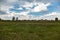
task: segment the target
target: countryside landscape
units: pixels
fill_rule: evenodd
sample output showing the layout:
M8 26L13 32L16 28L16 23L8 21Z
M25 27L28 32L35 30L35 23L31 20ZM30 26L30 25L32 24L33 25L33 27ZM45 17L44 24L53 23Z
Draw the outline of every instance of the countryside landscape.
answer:
M0 21L0 40L60 40L60 21L57 20L55 19L55 20L39 20L39 21L36 21L36 20L23 20L23 21L19 21L17 20L17 21L14 21L14 20L10 21L9 20L7 21L5 20L5 21L2 21L2 20ZM56 20L56 21L55 20Z
M60 40L60 0L0 0L0 40Z

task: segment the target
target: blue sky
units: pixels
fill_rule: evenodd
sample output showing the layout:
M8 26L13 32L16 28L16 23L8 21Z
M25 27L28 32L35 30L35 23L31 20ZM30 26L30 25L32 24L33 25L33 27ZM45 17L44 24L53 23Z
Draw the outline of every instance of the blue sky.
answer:
M19 20L38 20L43 19L54 20L55 17L58 17L60 20L60 0L0 0L0 18L7 20L13 19L11 18L14 16L19 18Z

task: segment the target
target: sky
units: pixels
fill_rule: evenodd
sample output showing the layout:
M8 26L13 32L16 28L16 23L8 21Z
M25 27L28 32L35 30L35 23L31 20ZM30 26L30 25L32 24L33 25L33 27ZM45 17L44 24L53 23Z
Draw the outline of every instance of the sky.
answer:
M54 20L57 16L60 20L60 0L0 0L0 18L6 20L11 20L13 16L14 17L18 17L20 21L21 20L39 20L43 19L46 20L44 19L50 20Z

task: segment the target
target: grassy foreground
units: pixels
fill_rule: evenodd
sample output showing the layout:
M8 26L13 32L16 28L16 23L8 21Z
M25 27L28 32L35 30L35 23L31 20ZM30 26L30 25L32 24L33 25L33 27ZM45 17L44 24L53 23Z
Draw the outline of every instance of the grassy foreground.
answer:
M60 22L50 22L46 21L42 22L36 21L37 22L33 21L22 21L18 22L20 21L14 22L1 22L0 20L0 40L60 40Z

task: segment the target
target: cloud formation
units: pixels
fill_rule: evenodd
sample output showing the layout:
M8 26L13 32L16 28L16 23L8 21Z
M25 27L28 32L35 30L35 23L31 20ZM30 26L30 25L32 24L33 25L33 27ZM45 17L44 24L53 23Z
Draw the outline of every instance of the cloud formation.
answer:
M42 18L42 19L45 19L45 18L48 19L51 18L52 20L54 18L57 16L57 17L60 17L59 13L60 14L60 12L59 12L60 9L59 8L60 8L59 6L60 6L60 3L59 2L60 2L59 0L0 0L0 14L1 15L0 18L3 18L3 19L11 19L14 15L15 17L19 17L19 19L23 20L22 19L25 19L26 20L26 19L29 19L30 20L34 19L34 20L38 20ZM40 16L37 15L37 16L34 16L35 15L39 13ZM29 13L32 13L30 16ZM36 14L34 14L35 12ZM34 14L33 16L32 14ZM42 14L44 14L43 16ZM52 18L52 17L54 17ZM2 15L1 14L2 14ZM53 16L52 15L53 15ZM21 18L20 18L21 17Z

